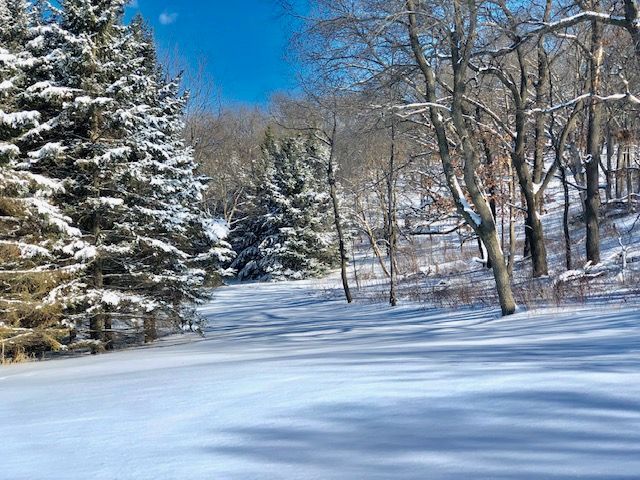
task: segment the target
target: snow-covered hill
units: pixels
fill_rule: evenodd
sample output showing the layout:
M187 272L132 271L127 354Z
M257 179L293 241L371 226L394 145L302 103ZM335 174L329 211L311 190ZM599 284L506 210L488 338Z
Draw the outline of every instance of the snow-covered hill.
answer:
M528 479L634 479L640 476L640 311L631 307L585 307L569 310L546 310L500 318L497 310L462 310L453 314L407 305L392 310L381 305L348 305L326 298L312 282L231 286L220 289L215 300L202 311L211 318L206 338L170 339L150 347L110 354L11 366L0 369L0 480L146 480L175 479L204 480L341 479L347 480Z

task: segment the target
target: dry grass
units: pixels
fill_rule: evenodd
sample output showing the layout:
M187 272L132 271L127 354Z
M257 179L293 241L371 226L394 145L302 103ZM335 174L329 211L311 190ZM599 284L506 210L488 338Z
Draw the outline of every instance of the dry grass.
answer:
M37 355L50 351L59 351L65 348L63 342L70 336L70 330L66 328L32 329L24 329L4 327L0 327L0 360L2 364L13 363L20 363L35 359Z

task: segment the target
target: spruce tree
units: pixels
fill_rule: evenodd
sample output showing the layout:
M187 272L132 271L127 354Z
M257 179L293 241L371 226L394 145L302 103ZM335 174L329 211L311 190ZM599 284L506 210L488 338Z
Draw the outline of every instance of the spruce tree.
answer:
M225 272L221 267L233 254L225 242L226 226L201 210L206 180L197 175L193 154L181 138L187 95L180 92L180 79L167 80L158 63L151 35L140 18L126 26L123 21L125 0L64 0L61 9L44 12L24 0L0 0L0 149L0 221L0 275L29 272L29 290L21 283L4 282L0 296L0 308L15 309L17 292L36 290L33 275L46 277L46 286L39 285L24 312L52 312L45 322L17 316L12 325L74 326L74 335L98 348L113 346L119 339L114 333L138 335L144 325L146 340L154 338L158 320L168 327L194 323L193 304L203 298L204 286L215 283Z
M263 171L256 181L248 212L236 239L239 255L233 266L239 270L239 277L270 280L299 279L321 275L331 266L335 257L330 222L329 198L322 181L322 148L307 137L294 137L277 140L269 132L263 146Z
M79 232L52 202L53 196L65 189L61 183L45 175L34 173L28 167L39 158L29 148L29 137L46 129L44 104L32 95L38 87L39 75L47 69L47 60L31 50L33 46L39 43L42 20L35 9L25 0L1 0L0 5L0 337L5 355L14 355L61 347L61 340L68 339L69 333L67 317L69 303L74 293L76 262L68 247L78 239Z
M88 315L91 337L110 346L115 341L111 332L138 328L144 323L147 340L154 336L156 318L170 325L186 321L185 304L197 300L208 273L197 262L215 271L227 254L223 239L225 230L201 212L199 204L204 186L194 173L196 167L190 150L185 147L182 137L185 98L179 94L179 81L165 81L157 62L151 37L139 19L130 26L123 25L123 0L96 1L66 0L61 20L63 69L66 86L76 92L74 100L65 104L60 123L70 133L64 140L67 159L66 182L70 184L67 212L82 231L89 247L85 248L87 264L85 280L87 286L78 312Z

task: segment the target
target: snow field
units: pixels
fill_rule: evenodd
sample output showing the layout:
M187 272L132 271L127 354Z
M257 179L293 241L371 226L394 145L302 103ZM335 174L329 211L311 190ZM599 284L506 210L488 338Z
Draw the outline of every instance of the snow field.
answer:
M521 313L503 320L495 309L446 312L407 305L393 309L378 305L348 305L322 296L315 282L293 282L276 284L245 284L221 288L212 302L201 310L211 320L206 338L180 336L153 346L106 355L13 366L0 370L1 480L147 479L247 480L256 479L589 479L632 479L640 476L640 314L637 308L589 307Z

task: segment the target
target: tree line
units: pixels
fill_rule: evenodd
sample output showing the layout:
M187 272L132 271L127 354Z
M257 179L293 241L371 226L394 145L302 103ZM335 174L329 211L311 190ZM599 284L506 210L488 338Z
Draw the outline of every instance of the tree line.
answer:
M232 124L245 126L248 141L241 150L222 139L216 145L237 153L234 166L201 148L205 166L215 163L220 170L246 171L241 158L255 158L249 147L268 123L283 135L304 135L325 146L333 163L326 188L337 178L347 231L367 238L391 284L390 303L397 301L394 291L399 236L406 235L436 235L465 230L478 241L479 261L492 270L501 311L507 316L517 309L512 286L515 273L538 278L584 266L597 266L601 261L601 218L614 210L633 211L637 206L640 181L638 155L639 64L638 7L636 0L543 1L539 2L404 0L314 0L292 45L303 66L303 96L274 98L269 116L249 111L224 112L192 119L193 125L209 125L212 132ZM545 212L551 188L559 188L564 197L564 264L551 264ZM246 182L236 175L236 184L210 190L209 202L233 225L241 220ZM570 225L577 218L583 224L584 252L577 252ZM351 298L346 280L347 252L343 247L335 257L342 260L346 298ZM520 231L525 239L521 251L517 251Z

